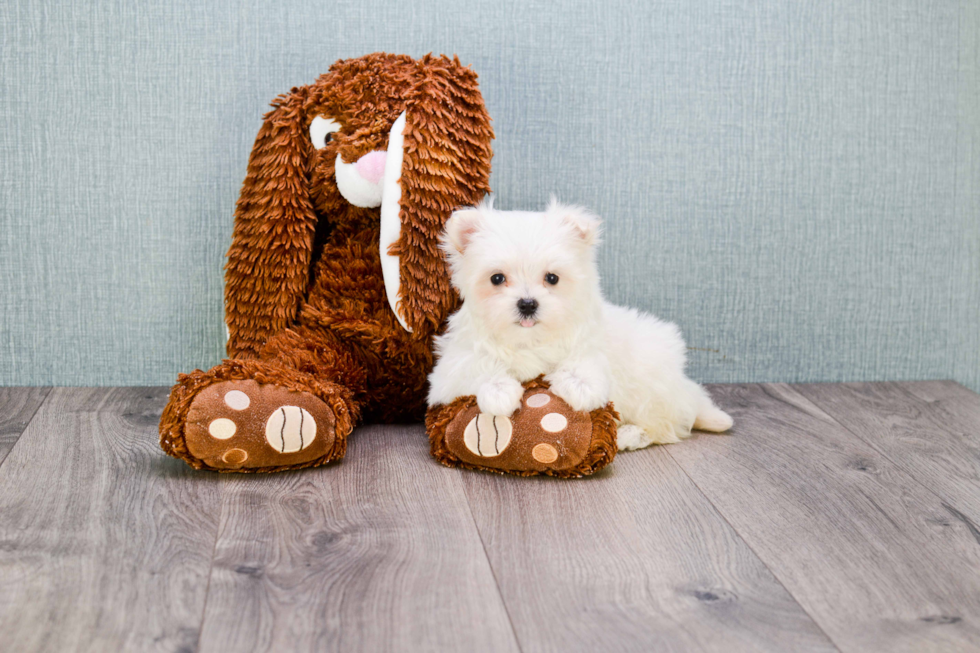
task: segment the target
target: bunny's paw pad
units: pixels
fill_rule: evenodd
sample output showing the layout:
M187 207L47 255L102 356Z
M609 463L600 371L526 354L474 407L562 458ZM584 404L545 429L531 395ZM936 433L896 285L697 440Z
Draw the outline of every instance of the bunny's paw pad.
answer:
M606 420L600 420L599 429L595 429L594 416L612 408L600 409L592 413L575 411L545 387L532 387L526 391L520 408L510 417L482 414L472 397L430 410L430 437L434 455L446 464L520 475L546 474L560 476L582 476L592 473L609 462L614 454L600 431L608 430ZM455 409L459 411L446 422L446 417ZM611 438L615 442L615 426ZM440 413L443 419L433 419Z
M323 456L330 452L334 444L336 419L331 409L322 400L310 393L290 390L271 384L262 385L253 380L233 380L216 383L201 390L190 405L184 431L187 451L213 469L226 470L253 468L282 467L304 463Z

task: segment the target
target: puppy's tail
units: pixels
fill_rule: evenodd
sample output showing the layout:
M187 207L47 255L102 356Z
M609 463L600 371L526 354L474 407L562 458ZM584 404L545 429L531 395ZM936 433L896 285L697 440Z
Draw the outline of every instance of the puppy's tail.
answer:
M727 431L733 426L733 420L730 416L715 405L705 389L701 388L701 400L698 412L693 425L693 429L711 432L720 433Z

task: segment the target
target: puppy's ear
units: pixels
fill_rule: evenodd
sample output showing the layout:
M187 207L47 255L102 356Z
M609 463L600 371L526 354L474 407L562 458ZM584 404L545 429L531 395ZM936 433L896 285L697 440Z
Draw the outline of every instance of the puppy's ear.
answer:
M557 216L563 223L572 227L575 234L588 246L594 246L598 244L601 230L601 219L589 210L578 206L562 205L552 196L547 212Z
M446 224L446 241L455 253L461 254L465 252L474 235L478 233L483 225L483 215L479 208L474 207L459 210L454 212Z

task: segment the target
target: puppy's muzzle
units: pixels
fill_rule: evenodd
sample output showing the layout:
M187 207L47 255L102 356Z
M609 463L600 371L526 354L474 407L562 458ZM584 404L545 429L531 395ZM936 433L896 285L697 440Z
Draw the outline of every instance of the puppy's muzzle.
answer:
M523 318L530 318L535 314L539 305L536 299L528 298L522 298L517 301L517 307L520 314Z

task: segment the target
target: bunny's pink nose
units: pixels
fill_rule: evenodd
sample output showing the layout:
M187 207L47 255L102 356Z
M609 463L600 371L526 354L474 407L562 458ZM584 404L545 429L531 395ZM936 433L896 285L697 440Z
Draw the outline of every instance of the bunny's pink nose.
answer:
M360 176L366 181L372 184L377 184L382 178L384 173L386 158L386 153L383 151L372 151L362 156L355 164L356 169Z

